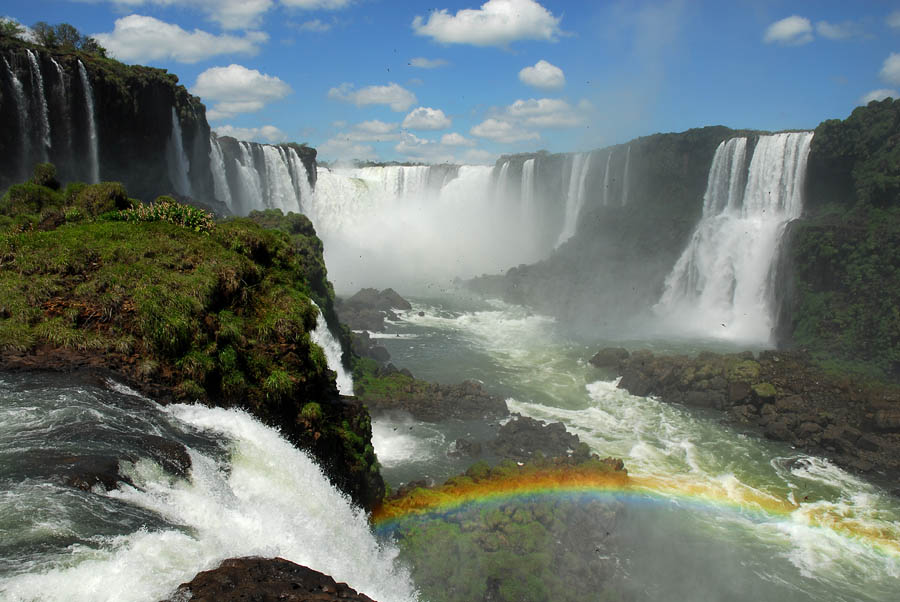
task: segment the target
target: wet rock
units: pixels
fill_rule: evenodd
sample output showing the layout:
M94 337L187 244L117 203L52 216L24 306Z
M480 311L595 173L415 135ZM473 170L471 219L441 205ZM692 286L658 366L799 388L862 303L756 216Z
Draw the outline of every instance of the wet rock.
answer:
M499 430L496 439L490 444L491 448L498 456L524 462L538 455L548 458L565 457L577 454L581 455L590 454L577 436L568 432L562 423L552 423L548 424L528 417L517 416L502 426Z
M879 431L884 432L900 432L900 408L896 409L892 409L880 410L874 413L874 428Z
M396 321L400 317L392 310L411 310L411 304L390 288L381 291L371 288L364 288L349 298L341 301L335 307L341 322L347 325L353 330L383 331L385 318Z
M769 423L766 427L765 436L770 439L782 441L789 441L793 438L791 430L785 422L780 420L776 420Z
M603 348L590 358L589 363L596 367L607 369L616 370L620 367L621 362L629 358L629 352L623 348L611 348Z
M121 483L132 484L131 480L120 473L119 459L112 456L103 456L91 455L89 456L82 456L62 457L57 460L63 471L66 484L85 491L90 491L97 486L107 491L117 488Z
M179 477L186 478L192 465L189 453L183 444L154 435L145 434L137 438L138 447L148 456L159 464L165 470L169 473Z
M354 590L345 583L337 583L329 576L281 558L266 559L255 557L227 559L217 568L199 573L190 582L182 584L168 599L161 602L183 602L189 600L193 602L327 602L339 600L347 602L373 602L371 598Z
M728 399L731 404L739 403L745 400L750 396L751 388L749 384L743 381L733 381L728 384Z
M798 433L804 438L814 434L821 433L823 429L820 425L814 422L802 422L798 428Z
M871 434L863 434L855 442L856 446L864 450L875 452L879 451L882 447L883 440L878 436Z
M483 447L481 442L476 441L464 438L458 438L455 443L454 448L455 449L448 454L454 457L461 457L465 456L472 457L477 457L481 455L483 451Z

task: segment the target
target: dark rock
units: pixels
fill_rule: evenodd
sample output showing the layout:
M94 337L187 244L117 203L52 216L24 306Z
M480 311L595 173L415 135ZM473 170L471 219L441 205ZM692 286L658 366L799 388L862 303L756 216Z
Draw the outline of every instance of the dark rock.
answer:
M802 410L805 404L801 395L794 395L777 399L775 403L776 406L779 411L786 411L797 412Z
M397 390L370 392L364 389L356 391L373 414L401 411L408 413L420 420L428 422L437 422L448 419L502 418L508 416L509 412L504 399L488 393L480 382L470 380L456 385L437 384L414 379L411 373L405 369L399 370L391 364L379 371L381 375L403 375L409 380Z
M490 444L493 451L502 457L524 462L539 454L547 458L567 457L576 454L585 455L584 446L576 435L569 433L562 423L553 423L547 424L528 417L517 416L502 426L499 430L496 439Z
M388 288L380 292L372 288L363 288L351 297L338 303L336 308L340 321L354 330L383 331L385 318L395 321L401 319L393 310L411 310L411 305L392 289Z
M856 446L864 450L875 452L879 451L882 447L882 439L876 435L870 434L864 434L856 440Z
M267 559L256 557L226 559L218 568L200 573L189 582L181 585L165 602L182 602L188 600L192 602L320 602L341 601L373 602L371 598L356 591L344 583L337 583L329 576L281 558Z
M455 450L449 454L456 457L466 456L473 457L481 456L483 450L482 443L464 438L458 438L455 443Z
M728 384L728 401L733 404L739 403L745 400L750 396L751 388L748 383L741 381L733 381Z
M184 445L179 442L173 441L154 435L144 434L137 438L139 447L169 473L186 479L192 464L189 453Z
M626 390L633 395L638 396L646 396L650 394L653 389L652 381L642 372L636 369L627 368L621 378L618 387Z
M874 417L874 428L879 431L884 432L900 432L900 408L896 409L888 409L875 412Z
M614 369L618 369L622 361L627 360L630 354L625 348L604 348L597 352L594 356L590 358L589 363L599 368Z
M89 491L98 486L108 491L117 488L120 483L132 484L131 480L119 472L119 459L111 456L95 456L76 456L59 458L58 462L63 468L65 474L64 481L70 486Z
M818 424L814 422L802 422L799 427L798 431L801 435L805 437L822 432L822 427Z
M724 400L721 395L713 391L687 391L684 396L684 404L697 407L713 408L722 409Z
M793 437L791 431L786 423L779 420L771 421L766 427L765 434L766 438L782 441L790 441Z

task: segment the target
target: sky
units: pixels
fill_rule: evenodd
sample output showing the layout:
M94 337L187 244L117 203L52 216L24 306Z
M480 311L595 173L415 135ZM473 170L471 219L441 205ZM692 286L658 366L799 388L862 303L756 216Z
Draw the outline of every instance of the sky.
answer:
M764 130L811 129L825 119L846 117L856 105L900 93L900 3L884 1L665 0L661 1L447 0L167 0L0 0L0 13L28 26L38 21L68 23L97 39L119 60L167 69L205 103L210 126L218 133L261 142L303 141L318 149L320 160L358 159L436 163L491 163L501 154L547 150L553 152L582 151L624 142L639 136L711 125Z

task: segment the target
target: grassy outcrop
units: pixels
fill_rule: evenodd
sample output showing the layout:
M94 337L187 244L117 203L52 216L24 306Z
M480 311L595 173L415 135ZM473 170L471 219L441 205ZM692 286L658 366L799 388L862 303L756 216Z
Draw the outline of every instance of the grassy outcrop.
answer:
M100 212L119 202L120 185L106 184L84 187L74 196L31 182L22 189L13 187L0 205L7 231L0 235L0 356L4 365L34 364L34 358L88 356L139 384L164 385L173 399L243 407L267 423L279 427L291 440L313 452L336 483L365 505L381 496L381 482L371 444L368 413L358 404L341 401L322 349L309 339L319 316L310 299L314 296L312 281L324 277L321 261L321 244L313 232L288 234L263 227L251 219L235 219L215 225L205 213L164 198L152 206ZM302 410L312 402L319 406L316 412ZM305 257L298 247L310 250Z

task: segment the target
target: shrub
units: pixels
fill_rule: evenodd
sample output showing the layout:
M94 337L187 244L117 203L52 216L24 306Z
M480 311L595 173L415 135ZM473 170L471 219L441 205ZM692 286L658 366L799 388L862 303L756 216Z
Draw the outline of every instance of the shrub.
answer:
M62 195L50 188L31 182L21 183L10 187L0 203L0 212L9 215L39 214L45 210L59 208L63 203Z
M215 226L214 218L211 213L195 207L179 203L167 196L159 196L155 202L148 205L137 205L119 212L115 217L124 221L135 223L142 222L164 221L201 233L209 233Z
M124 209L130 206L130 202L123 184L116 182L104 182L96 184L88 185L80 190L74 200L76 206L83 209L90 216L97 216L112 211Z
M40 163L35 166L32 182L40 186L44 186L53 190L59 190L61 186L59 182L56 178L57 174L55 166L51 163Z

